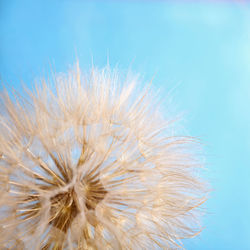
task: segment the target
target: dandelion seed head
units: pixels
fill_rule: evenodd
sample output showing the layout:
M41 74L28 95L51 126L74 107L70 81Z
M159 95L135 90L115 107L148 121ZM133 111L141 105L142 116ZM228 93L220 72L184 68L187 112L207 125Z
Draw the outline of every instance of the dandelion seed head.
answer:
M101 70L93 69L90 74L83 74L77 65L75 70L56 76L53 82L55 90L45 81L25 98L15 93L12 99L6 91L1 94L0 115L0 249L159 249L174 249L183 247L181 239L193 237L200 232L199 217L201 213L200 205L206 200L206 190L204 182L199 175L200 164L193 152L197 143L194 138L176 135L174 117L164 117L157 102L158 98L149 86L140 87L137 78L126 77L122 80L118 73L107 68Z

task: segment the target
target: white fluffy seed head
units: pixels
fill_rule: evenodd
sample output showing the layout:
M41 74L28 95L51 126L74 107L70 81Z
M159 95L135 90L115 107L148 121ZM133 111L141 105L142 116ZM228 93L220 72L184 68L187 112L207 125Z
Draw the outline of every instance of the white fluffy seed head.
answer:
M200 165L192 151L197 143L194 138L176 135L172 118L164 118L150 87L140 87L136 78L127 77L122 80L117 73L107 68L101 70L93 69L90 74L82 74L77 65L76 69L54 79L55 91L45 82L26 98L15 95L13 101L6 92L2 93L0 114L0 249L7 249L167 249L182 247L181 239L193 237L200 232L201 228L199 224L200 206L206 199L206 192L204 183L199 176Z

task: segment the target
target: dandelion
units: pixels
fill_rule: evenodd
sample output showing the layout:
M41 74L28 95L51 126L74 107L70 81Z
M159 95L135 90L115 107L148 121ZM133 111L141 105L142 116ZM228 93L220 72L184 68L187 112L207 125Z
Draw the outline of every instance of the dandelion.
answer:
M200 165L192 152L197 140L190 137L178 136L175 132L175 124L171 118L165 118L160 110L157 99L149 86L139 87L137 78L126 77L122 79L116 72L106 68L102 70L93 69L90 74L83 74L77 65L75 70L70 71L66 74L55 77L54 82L55 90L45 81L32 93L28 93L26 98L15 93L13 99L4 90L1 96L0 115L0 249L158 249L174 249L183 247L182 239L196 236L201 230L199 223L200 206L206 199L204 183L199 176Z

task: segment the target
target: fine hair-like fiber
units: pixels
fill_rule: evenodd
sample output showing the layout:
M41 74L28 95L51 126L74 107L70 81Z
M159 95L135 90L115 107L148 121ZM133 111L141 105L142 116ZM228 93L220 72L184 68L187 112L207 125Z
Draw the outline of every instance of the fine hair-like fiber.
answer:
M160 249L174 249L184 247L182 239L194 237L202 230L198 220L201 213L200 205L206 200L206 186L200 175L201 164L196 155L198 140L188 136L180 136L176 133L174 117L164 117L159 105L157 96L149 85L141 86L137 79L129 76L121 78L118 72L110 70L108 66L101 70L93 68L89 74L82 74L78 65L67 73L55 76L53 83L54 90L45 80L35 90L24 97L16 93L9 95L6 90L1 92L0 115L0 249Z

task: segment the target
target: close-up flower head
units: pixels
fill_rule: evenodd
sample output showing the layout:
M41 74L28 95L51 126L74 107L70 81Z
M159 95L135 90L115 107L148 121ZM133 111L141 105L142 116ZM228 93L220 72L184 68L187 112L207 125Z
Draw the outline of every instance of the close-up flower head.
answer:
M250 138L250 118L248 109L250 102L250 1L245 0L32 0L0 0L0 237L0 250L174 250L178 249L197 250L250 250L250 228L248 224L250 217L250 162L249 158Z
M196 154L199 143L197 139L177 133L175 117L168 117L162 112L158 96L149 84L141 85L137 77L129 75L122 77L117 70L112 70L108 67L101 70L93 68L89 74L82 73L78 66L64 74L55 75L52 84L44 80L31 91L27 90L25 97L12 90L12 96L5 90L1 92L0 122L0 249L159 249L175 249L183 247L182 239L193 237L200 233L202 227L199 222L201 211L200 206L206 199L205 185L199 174L201 165Z

